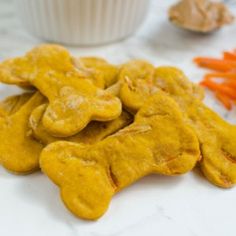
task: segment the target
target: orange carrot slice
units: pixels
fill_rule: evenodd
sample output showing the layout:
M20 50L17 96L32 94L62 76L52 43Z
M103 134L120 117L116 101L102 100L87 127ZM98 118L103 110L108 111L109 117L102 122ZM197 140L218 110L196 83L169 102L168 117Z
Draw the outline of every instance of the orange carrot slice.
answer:
M236 94L235 89L229 87L222 84L219 84L209 80L205 80L200 83L201 85L206 87L213 91L216 91L228 96L229 97L233 99L236 99Z
M219 92L216 92L215 95L218 100L222 103L227 110L232 110L232 104L229 97Z
M230 70L236 69L236 61L228 60L224 60L211 58L205 57L198 57L194 59L194 62L200 66L201 67L202 67L218 71L226 72Z
M226 81L222 83L224 85L230 88L231 88L235 89L235 93L236 93L236 81Z
M228 51L224 52L224 59L227 60L232 60L236 61L236 53L234 52L226 52Z
M209 80L207 79L219 78L226 79L235 80L236 82L236 73L209 73L205 75L204 78L204 79Z

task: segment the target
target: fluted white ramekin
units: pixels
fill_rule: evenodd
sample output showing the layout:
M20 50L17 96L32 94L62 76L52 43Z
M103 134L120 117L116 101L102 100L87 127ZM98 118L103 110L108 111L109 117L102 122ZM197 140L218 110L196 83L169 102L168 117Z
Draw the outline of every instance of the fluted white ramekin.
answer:
M108 43L124 38L132 34L140 26L146 15L149 4L149 0L17 0L18 4L18 11L27 29L35 35L50 41L73 45L92 45Z

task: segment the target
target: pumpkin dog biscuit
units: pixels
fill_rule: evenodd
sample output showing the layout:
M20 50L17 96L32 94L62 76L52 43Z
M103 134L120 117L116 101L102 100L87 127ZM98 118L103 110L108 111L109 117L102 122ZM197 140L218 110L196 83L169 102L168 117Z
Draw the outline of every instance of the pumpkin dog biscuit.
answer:
M124 64L120 71L118 79L120 84L120 88L119 95L124 105L131 111L136 112L142 105L148 97L158 91L158 87L156 85L155 76L155 70L154 66L147 62L142 60L132 60L125 64ZM198 86L192 83L185 77L181 71L175 68L169 67L170 74L174 72L178 75L175 82L179 84L179 86L183 89L188 93L202 100L204 97L204 93L202 89Z
M178 70L174 71L174 68L161 67L157 68L155 78L159 88L160 88L172 96L179 105L183 113L186 114L186 120L196 133L200 143L202 158L200 162L200 167L204 174L208 179L209 181L218 186L226 188L231 187L236 183L236 126L228 123L221 118L214 112L202 103L199 99L195 98L186 92L177 82L180 76L185 76L180 74Z
M32 110L44 102L45 102L45 98L41 94L37 92L14 113L0 118L0 141L0 162L4 167L10 171L21 174L28 173L33 171L39 168L39 154L43 147L40 143L33 139L28 135L28 120Z
M84 128L91 120L108 121L115 119L121 114L121 104L118 98L103 90L97 88L91 81L91 80L83 71L81 72L75 67L67 50L60 46L54 45L42 45L34 49L21 58L21 69L19 69L17 76L26 80L38 89L42 94L48 98L49 104L43 116L43 124L52 135L63 137L74 135ZM14 68L10 68L11 74L14 72ZM18 57L16 61L20 60Z
M42 151L40 158L40 164L42 171L52 179L61 189L61 196L66 206L76 215L82 218L89 219L96 219L103 215L107 209L111 199L114 194L124 188L146 175L153 173L169 175L183 174L192 169L195 165L200 155L198 141L192 129L185 124L181 113L176 103L162 92L160 92L151 97L139 111L136 116L134 123L115 134L93 145L78 144L70 142L61 141L50 144Z
M0 81L7 84L12 84L27 88L28 87L32 87L32 85L28 79L32 78L36 72L41 75L42 80L45 73L50 73L56 71L63 73L74 73L79 75L77 76L85 77L94 83L97 87L104 88L105 85L104 76L94 71L89 70L84 67L76 68L76 61L69 53L66 49L61 46L50 44L52 45L46 44L35 48L29 52L23 57L19 57L11 59L6 60L0 63ZM40 68L40 71L37 70Z
M97 142L112 134L130 124L133 119L131 115L127 112L123 111L121 115L116 119L112 121L105 122L101 122L95 121L89 123L87 127L86 127L81 131L77 134L73 136L65 138L59 138L51 136L47 131L42 124L42 118L47 106L48 105L44 104L36 108L31 114L29 121L30 126L32 130L33 136L42 143L46 145L53 142L58 141L62 139L68 141L81 143L92 144Z
M152 80L153 86L164 91L172 97L178 104L185 117L186 121L194 130L198 137L201 148L201 152L202 158L200 162L200 167L209 181L218 186L227 188L233 186L236 182L236 127L226 122L222 119L214 112L207 107L199 100L203 98L201 90L196 85L194 86L186 77L181 70L171 67L160 67L156 69ZM143 99L135 100L137 110L145 100L145 95L143 95ZM138 85L134 89L141 93L146 90L142 88L140 92ZM147 90L150 85L146 83Z

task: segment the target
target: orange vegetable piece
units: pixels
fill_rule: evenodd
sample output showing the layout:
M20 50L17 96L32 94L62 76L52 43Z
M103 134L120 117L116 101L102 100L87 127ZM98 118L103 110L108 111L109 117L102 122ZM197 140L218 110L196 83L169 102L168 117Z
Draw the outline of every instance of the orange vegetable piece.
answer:
M219 92L216 92L215 95L218 100L222 103L227 110L231 110L232 108L232 104L229 97Z
M207 68L213 70L225 72L231 70L236 69L236 61L228 60L217 59L213 58L203 57L198 57L194 59L194 62L200 66L201 67Z
M236 52L224 52L224 59L229 60L235 60L236 62Z

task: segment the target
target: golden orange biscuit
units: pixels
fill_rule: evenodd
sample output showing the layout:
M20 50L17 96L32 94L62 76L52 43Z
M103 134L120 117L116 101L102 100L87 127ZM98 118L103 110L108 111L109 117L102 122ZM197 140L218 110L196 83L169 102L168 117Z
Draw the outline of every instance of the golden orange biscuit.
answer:
M71 56L65 48L57 45L41 45L28 52L24 57L15 59L15 62L18 67L17 76L26 80L40 91L49 100L49 104L44 114L43 123L46 128L52 135L56 136L65 137L73 135L84 129L91 120L104 121L109 121L117 118L121 113L121 104L119 99L104 90L98 88L91 82L91 78L87 76L87 74L77 69L73 64ZM8 73L1 75L0 73L0 80L5 81L14 77L14 61L8 69ZM4 61L0 66L0 71L4 71L4 67Z
M200 156L198 140L190 127L186 125L177 104L168 96L164 92L160 92L149 98L145 104L137 113L134 123L115 134L93 145L78 144L64 141L55 142L47 146L42 152L40 158L40 164L42 171L52 179L61 189L61 196L66 206L77 216L86 219L96 219L100 217L105 213L114 194L146 175L153 173L169 175L174 175L186 173L194 167Z
M122 65L120 71L118 75L118 82L107 89L110 93L119 96L124 106L132 113L136 113L149 97L154 94L159 90L155 80L155 67L147 61L141 60L132 60ZM196 85L190 82L182 72L173 67L167 67L173 71L169 73L178 73L178 84L189 93L197 97L202 100L204 97L204 93L203 89Z
M29 117L31 113L36 107L45 102L45 98L38 92L37 92L16 111L12 114L4 117L0 117L0 163L7 169L15 173L22 174L28 173L33 171L39 168L39 155L43 147L41 144L28 135L29 130L28 123Z
M151 80L151 85L165 92L173 98L178 104L185 118L186 122L192 127L196 134L197 134L201 149L202 160L200 162L200 166L203 172L210 182L218 186L226 188L231 187L236 183L236 149L234 144L236 141L236 126L230 124L220 118L217 114L207 107L201 102L204 96L202 89L190 82L181 70L171 67L161 67L156 68ZM150 83L144 81L143 87L137 86L133 83L131 83L130 90L138 94L142 94L142 96L133 96L132 98L134 103L131 108L138 110L150 95L148 92L150 88ZM125 99L121 101L128 106Z

